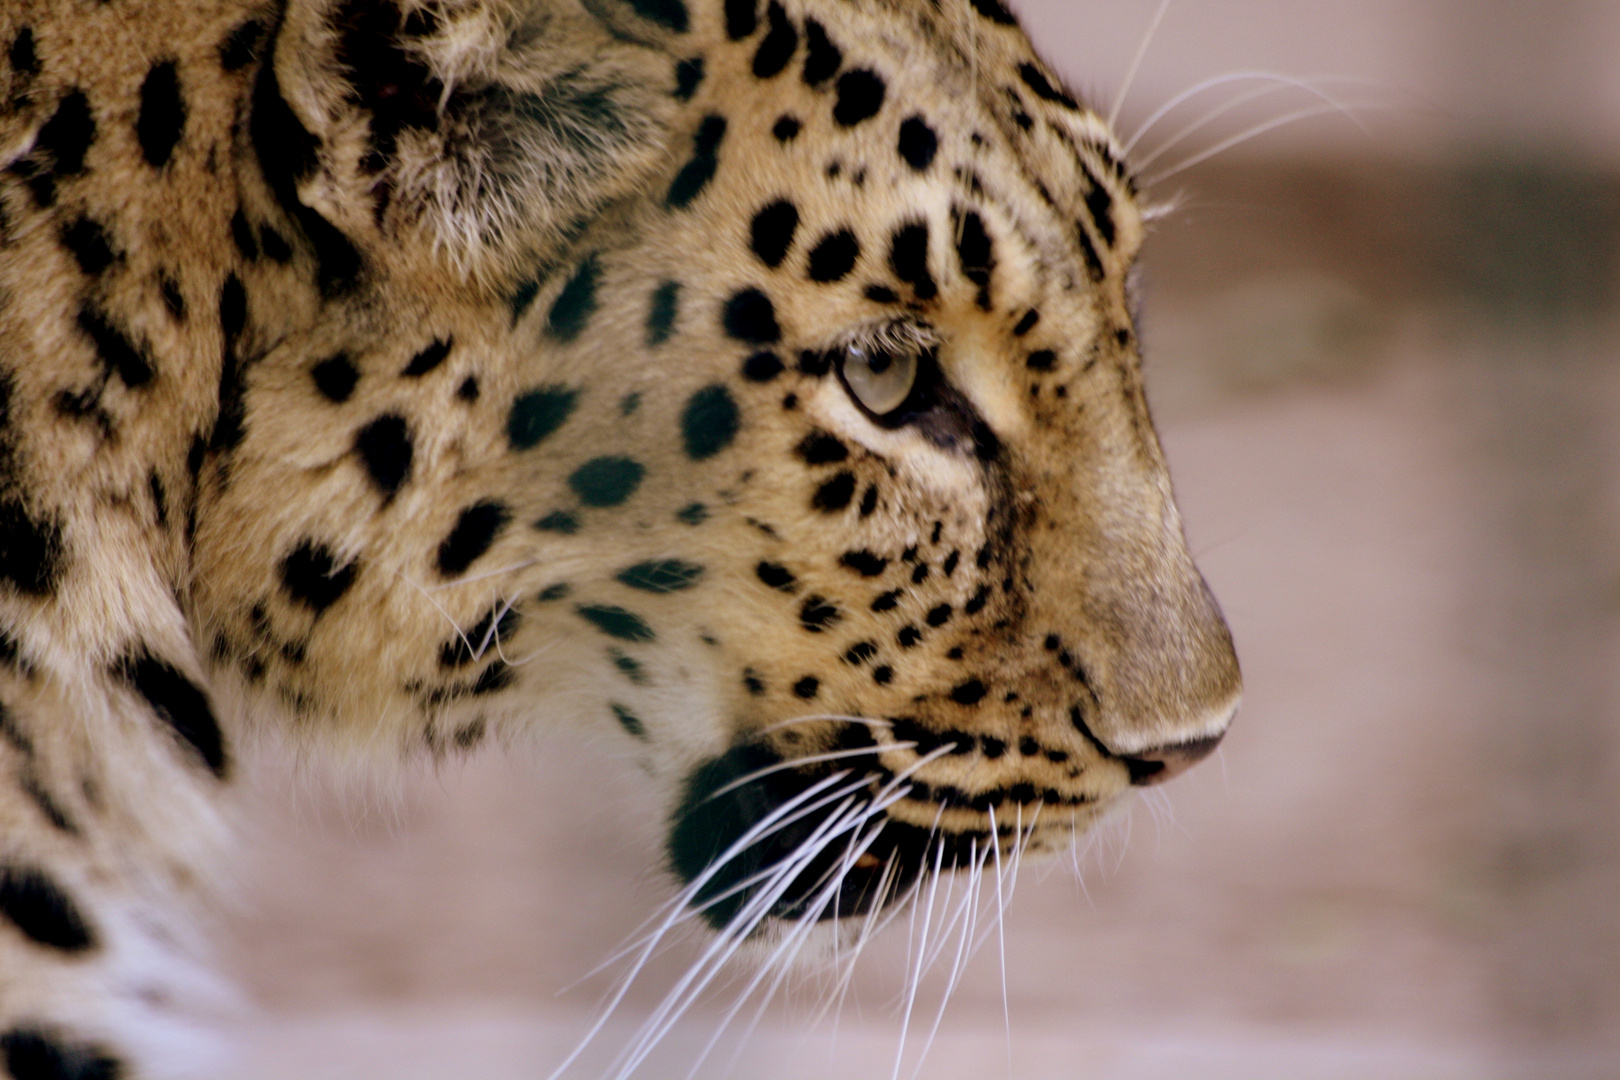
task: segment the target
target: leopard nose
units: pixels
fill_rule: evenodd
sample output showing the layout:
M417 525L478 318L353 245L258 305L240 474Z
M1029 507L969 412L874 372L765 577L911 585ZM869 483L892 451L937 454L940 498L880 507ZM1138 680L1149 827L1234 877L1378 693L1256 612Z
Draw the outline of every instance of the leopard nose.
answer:
M1212 752L1222 739L1223 732L1204 738L1150 749L1121 759L1127 767L1131 784L1135 786L1149 786L1165 782L1183 772Z

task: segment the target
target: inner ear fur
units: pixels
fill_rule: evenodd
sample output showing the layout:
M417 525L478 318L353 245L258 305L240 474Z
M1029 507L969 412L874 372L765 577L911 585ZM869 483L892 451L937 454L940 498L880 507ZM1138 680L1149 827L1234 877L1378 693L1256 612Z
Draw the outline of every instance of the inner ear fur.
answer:
M572 236L609 203L632 193L647 181L664 156L671 113L669 57L652 46L623 41L575 0L292 0L278 34L273 63L282 94L317 143L317 166L299 182L297 196L382 266L425 250L466 278L497 285L557 256Z

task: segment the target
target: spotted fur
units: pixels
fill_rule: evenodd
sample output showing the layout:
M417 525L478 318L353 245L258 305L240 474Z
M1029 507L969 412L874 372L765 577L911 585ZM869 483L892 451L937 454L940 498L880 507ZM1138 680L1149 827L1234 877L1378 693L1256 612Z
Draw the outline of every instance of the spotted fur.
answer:
M1240 681L1227 630L1187 551L1143 395L1126 279L1144 230L1133 180L1104 121L1063 89L992 0L13 0L0 8L0 1047L13 1077L114 1077L144 1070L197 979L194 908L231 843L222 810L244 732L258 726L350 759L456 754L548 724L602 725L625 740L669 809L669 867L702 903L788 852L814 817L723 867L722 850L776 809L851 768L862 799L893 790L866 861L843 884L846 915L888 903L924 866L1004 843L1014 814L1040 844L1088 826L1132 785L1165 778L1213 746L1234 712ZM874 414L847 378L852 355L874 352L916 363L902 404ZM771 919L825 918L790 881ZM745 889L704 912L722 926L750 897Z

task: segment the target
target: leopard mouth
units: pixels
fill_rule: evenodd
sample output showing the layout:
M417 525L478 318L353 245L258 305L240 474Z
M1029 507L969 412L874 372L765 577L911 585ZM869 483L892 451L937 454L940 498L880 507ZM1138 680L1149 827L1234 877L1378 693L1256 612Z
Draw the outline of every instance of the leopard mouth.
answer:
M692 772L670 826L666 847L672 868L685 886L684 902L718 932L744 937L768 920L819 922L865 916L903 899L924 875L982 868L1033 842L1039 808L972 809L913 777L917 764L896 774L877 764L872 754L846 751L816 756L833 760L795 762L760 740L742 741ZM949 750L944 748L917 760L924 764ZM1067 833L1074 822L1049 822Z

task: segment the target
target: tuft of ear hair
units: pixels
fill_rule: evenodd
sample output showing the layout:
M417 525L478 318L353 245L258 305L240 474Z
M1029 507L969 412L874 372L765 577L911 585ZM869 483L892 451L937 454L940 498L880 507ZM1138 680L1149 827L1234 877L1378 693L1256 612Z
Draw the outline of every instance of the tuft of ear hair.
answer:
M278 36L274 62L282 94L318 144L318 168L300 182L298 196L383 266L411 256L408 249L422 242L466 279L497 286L552 258L608 204L641 189L665 158L671 110L668 57L653 46L623 41L576 0L292 0Z

